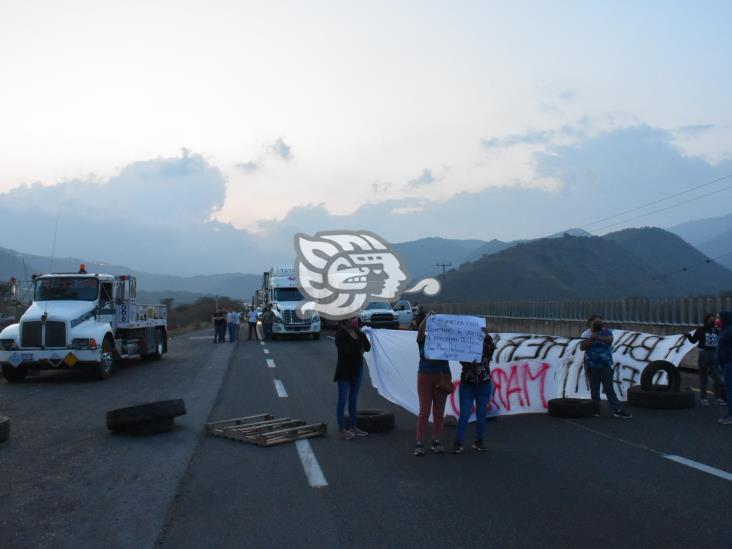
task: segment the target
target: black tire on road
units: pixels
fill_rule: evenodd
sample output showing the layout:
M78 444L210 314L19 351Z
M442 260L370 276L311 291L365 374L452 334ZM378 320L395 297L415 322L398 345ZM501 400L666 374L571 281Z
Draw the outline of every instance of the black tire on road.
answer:
M644 390L640 385L630 387L628 391L628 404L635 407L659 409L678 409L693 408L695 405L695 395L691 390L673 391L668 391L664 385L656 385L652 386L652 390Z
M27 375L28 371L26 366L20 366L16 368L9 364L2 364L2 372L7 382L12 383L16 383L24 381Z
M356 426L362 430L370 433L385 432L393 429L395 425L395 418L393 413L389 411L372 409L368 410L358 410L357 415ZM345 424L350 429L350 415L345 415Z
M678 368L670 362L663 360L651 361L646 367L641 374L640 381L640 386L646 391L650 391L654 385L654 379L657 373L661 371L667 372L668 385L655 385L656 391L661 390L663 391L678 392L680 388L681 378Z
M0 442L3 442L9 439L10 433L10 422L9 418L4 416L0 416Z
M121 430L122 432L136 436L145 436L163 433L170 431L174 428L175 422L173 417L161 419L138 424L128 426Z
M548 414L555 417L570 418L579 418L592 416L594 410L592 400L587 399L567 398L556 398L548 401Z
M154 352L150 354L150 359L158 361L162 359L164 353L166 348L166 339L165 332L161 329L156 330L156 348Z
M108 429L113 430L123 430L130 426L153 422L159 420L171 419L186 414L186 407L183 399L173 399L175 400L160 401L108 411L106 415L106 421Z

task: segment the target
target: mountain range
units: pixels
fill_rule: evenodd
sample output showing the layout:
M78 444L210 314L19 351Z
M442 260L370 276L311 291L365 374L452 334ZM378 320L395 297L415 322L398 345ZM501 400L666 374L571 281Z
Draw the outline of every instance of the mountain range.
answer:
M667 230L679 236L706 255L717 260L720 264L732 269L732 214L723 216L686 222L672 227Z
M704 254L676 234L659 228L624 229L598 238L577 228L536 240L507 242L496 240L428 238L393 244L413 280L443 274L437 263L452 264L440 300L543 299L607 298L629 296L665 297L691 295L716 295L721 291L732 290L732 271L714 262L708 263ZM26 281L33 272L76 272L80 263L85 263L88 272L135 275L138 280L138 293L141 300L156 301L170 296L177 303L191 302L204 295L219 295L247 301L261 284L261 274L230 273L188 276L152 273L81 258L51 258L0 248L0 281L14 277ZM712 233L708 242L725 239L726 219L700 221L675 227L674 231L695 242Z

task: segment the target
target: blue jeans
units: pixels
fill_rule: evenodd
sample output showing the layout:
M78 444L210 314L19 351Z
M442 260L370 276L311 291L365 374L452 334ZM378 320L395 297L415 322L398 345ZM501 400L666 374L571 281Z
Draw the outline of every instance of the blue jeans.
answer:
M602 385L607 398L614 412L617 412L622 408L614 390L613 377L613 369L608 366L603 367L587 367L589 375L591 396L593 403L593 408L596 413L600 413L600 385Z
M263 331L264 339L267 341L272 340L273 324L269 323L267 324L263 324Z
M460 383L459 388L460 414L457 429L456 440L461 445L463 444L465 432L471 413L472 406L475 401L476 409L476 429L475 440L483 441L486 423L487 407L491 395L492 387L490 381L480 384L474 384Z
M708 377L711 376L713 381L713 392L715 398L721 398L721 393L723 382L721 378L719 367L716 356L716 351L700 349L698 357L698 364L700 380L700 399L707 399L707 393Z
M726 392L728 415L732 417L732 362L724 364L723 369Z
M238 338L238 325L234 323L229 323L228 325L229 337L229 341L232 342L236 341Z
M338 389L337 419L339 430L343 430L345 426L344 414L346 402L348 400L350 420L350 429L356 428L357 409L357 400L361 382L361 375L353 380L337 381Z

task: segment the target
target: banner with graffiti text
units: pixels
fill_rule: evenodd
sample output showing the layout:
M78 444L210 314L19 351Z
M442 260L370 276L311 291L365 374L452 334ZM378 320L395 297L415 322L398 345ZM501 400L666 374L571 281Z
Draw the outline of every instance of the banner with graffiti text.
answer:
M546 412L548 399L560 397L590 398L589 386L583 366L584 352L579 349L580 338L509 333L490 333L496 344L491 370L493 392L488 411L489 415L505 415ZM364 328L373 348L364 355L373 385L381 396L416 415L419 409L416 381L419 358L415 332L388 330L375 330ZM614 371L613 375L617 396L626 401L629 386L640 384L640 374L648 363L655 360L666 360L677 366L694 345L687 340L683 334L664 336L615 329L613 347ZM445 414L459 416L459 397L457 389L448 399ZM449 361L454 385L459 386L461 367L459 362Z

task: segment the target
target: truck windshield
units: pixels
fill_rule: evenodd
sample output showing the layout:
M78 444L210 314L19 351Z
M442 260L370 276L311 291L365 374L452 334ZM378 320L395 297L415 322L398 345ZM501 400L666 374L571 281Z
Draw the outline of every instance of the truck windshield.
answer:
M84 277L51 277L49 278L41 278L35 282L34 301L41 301L70 300L75 301L93 301L97 299L98 291L98 281L96 278Z
M298 288L274 288L274 301L301 301L303 298Z

